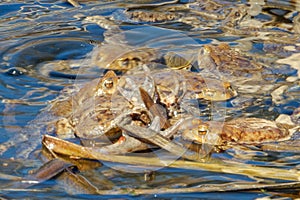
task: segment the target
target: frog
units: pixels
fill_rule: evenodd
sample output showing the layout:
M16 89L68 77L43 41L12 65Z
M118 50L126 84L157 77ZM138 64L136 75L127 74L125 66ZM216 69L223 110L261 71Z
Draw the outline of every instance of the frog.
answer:
M233 4L228 2L219 2L208 0L203 1L191 2L186 3L167 5L159 7L154 8L150 10L143 9L138 7L126 9L123 11L117 11L113 14L112 19L118 21L134 23L158 23L179 22L188 24L195 28L198 26L205 26L204 20L213 23L223 20L229 27L233 28L233 23L235 25L240 22L243 17L246 16L245 9L246 11L247 6L238 4L238 5ZM236 13L240 13L239 15Z
M228 9L224 9L224 7L227 8L225 7L231 4L222 3L214 1L208 0L204 0L206 1L198 1L190 3L188 3L184 6L186 7L193 13L200 16L204 17L209 20L217 20L224 19L226 16L228 12Z
M275 88L279 86L269 79L268 74L270 70L271 70L269 66L244 53L236 47L232 47L227 43L219 43L217 44L208 44L204 45L198 52L198 66L202 74L212 77L221 79L230 80L230 82L240 95L240 96L247 95L247 98L252 98L248 94L262 94L269 93Z
M207 44L203 46L199 51L198 58L198 64L200 69L216 70L225 76L225 75L238 77L239 76L247 77L253 75L251 74L260 73L263 69L263 65L259 63L254 61L248 56L242 54L238 49L230 47L228 43L220 43L216 45Z
M292 7L286 7L283 5L277 5L271 2L265 3L264 1L258 2L248 2L248 4L232 2L205 0L207 1L199 1L187 3L186 6L193 15L180 18L181 22L191 25L194 30L201 30L209 28L216 28L223 32L226 35L236 35L249 37L249 35L259 37L264 40L269 41L271 38L278 41L284 42L280 37L289 37L291 32L297 31L297 27L290 22L289 15L281 16L283 19L278 20L278 18L274 16L272 12L268 12L269 9L278 8L287 11L294 12ZM295 16L293 21L297 21L297 16ZM278 26L282 31L278 31Z
M95 105L93 101L97 101L97 99L101 99L102 101L101 103L108 103L110 99L112 94L115 92L118 79L117 75L112 71L108 71L101 79L95 79L87 83L74 94L67 98L62 100L58 99L54 101L49 109L51 114L60 118L56 123L56 131L55 129L56 134L67 137L72 135L74 131L74 126L81 116L90 108L87 107ZM67 120L68 118L72 118L72 120ZM78 116L77 113L81 113Z
M287 146L292 145L291 150L299 149L297 147L299 143L299 138L297 138L297 133L299 133L300 128L299 124L290 123L281 119L276 121L254 117L242 117L229 120L224 122L220 121L203 121L198 118L192 117L187 117L171 127L169 129L162 131L150 129L142 129L133 125L122 125L124 129L130 131L130 134L140 137L148 138L147 135L151 135L151 141L159 141L163 139L166 143L165 146L169 143L176 144L180 144L186 148L185 151L192 155L190 152L196 152L200 157L204 157L213 153L219 153L229 149L243 147L253 148L256 150L260 150L269 149L276 150L278 144L284 145L284 149L288 149ZM170 135L173 137L172 141L167 139ZM172 151L176 152L175 148L168 151ZM185 158L189 159L191 158L185 157ZM145 133L140 133L142 131Z
M180 13L168 12L150 11L142 10L125 10L124 12L127 17L131 20L135 22L148 22L153 23L164 22L168 22L178 20L181 16L181 14Z
M248 144L255 145L264 143L273 142L277 142L286 140L290 139L296 131L294 128L298 125L293 126L286 124L282 124L275 121L261 118L253 117L240 117L228 121L222 122L214 121L204 122L198 119L194 119L189 126L182 133L183 137L188 138L197 142L198 143L209 143L213 145L225 147L236 144L241 144L239 145ZM209 139L214 137L214 140Z
M279 17L274 15L272 12L268 12L269 9L273 9L275 7L278 9L280 9L291 12L294 12L293 8L284 7L283 5L275 5L271 3L267 3L263 2L252 4L247 5L243 4L238 4L230 9L230 12L226 16L221 22L220 29L227 35L251 36L258 37L267 42L271 40L276 40L277 42L284 43L287 41L282 38L292 38L296 39L291 33L297 29L291 22L289 18L288 14ZM295 15L294 20L298 19Z
M101 101L103 107L110 107L110 98L112 94L116 89L116 85L118 78L116 74L112 71L108 71L102 78L93 80L87 83L82 86L81 84L71 89L69 88L64 88L61 94L56 99L52 100L48 106L41 111L37 117L38 118L29 123L34 124L26 127L25 133L21 134L17 139L9 141L0 145L1 150L1 154L6 152L9 149L13 147L17 144L23 142L24 146L18 152L16 156L22 158L28 158L39 144L41 140L38 139L44 134L54 134L61 138L65 138L84 137L86 132L82 133L78 122L85 119L86 115L93 114L90 107L94 105L94 102ZM102 115L108 118L105 120L113 120L115 116L107 113ZM89 137L95 137L95 133L93 136L93 129L89 127ZM117 137L118 131L112 135L113 138ZM89 126L95 125L93 128L97 125L94 123ZM97 124L98 128L102 126ZM111 129L115 128L113 125ZM108 139L110 136L108 132Z

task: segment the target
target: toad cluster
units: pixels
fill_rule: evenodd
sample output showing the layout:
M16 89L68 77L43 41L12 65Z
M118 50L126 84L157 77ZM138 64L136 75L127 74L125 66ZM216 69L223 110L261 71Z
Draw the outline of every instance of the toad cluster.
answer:
M213 1L203 1L207 3L189 3L183 8L181 4L175 5L166 5L154 10L145 10L132 7L126 10L116 19L116 12L111 18L100 16L90 16L85 18L85 23L95 23L108 30L104 33L105 41L100 45L95 47L90 56L89 62L107 70L104 75L83 85L77 90L73 90L69 96L60 97L53 101L47 109L47 114L51 115L47 130L62 138L80 138L83 145L96 149L100 152L110 154L121 154L140 151L151 150L158 147L152 140L145 139L144 134L156 132L157 141L162 138L168 141L173 141L180 145L199 145L207 144L219 147L226 148L232 144L256 144L275 141L288 140L297 130L298 111L294 113L287 123L278 122L260 118L250 117L237 118L229 120L223 118L218 120L201 120L202 111L199 107L198 100L204 100L208 107L214 102L227 101L236 97L249 82L263 84L263 73L266 67L225 42L217 42L196 47L190 50L182 49L175 51L149 47L131 46L126 43L125 35L117 24L120 17L126 22L153 22L180 21L191 25L196 30L205 26L201 20L206 18L206 24L212 28L215 24L210 24L210 21L220 20L223 31L241 35L245 34L249 35L256 34L255 29L248 24L250 17L244 5L237 5L230 9L225 9L224 6ZM12 142L2 145L4 150L12 146ZM260 29L261 33L266 28L261 25ZM139 133L142 129L146 133ZM271 34L268 30L265 35ZM209 109L214 109L212 105Z
M200 119L201 111L196 100L203 99L210 103L216 101L226 101L239 95L231 84L223 79L214 77L207 77L205 73L193 71L185 65L179 67L178 62L173 69L171 64L166 66L152 62L147 59L135 59L133 55L125 54L106 67L110 70L102 77L94 80L85 85L76 93L65 99L55 101L49 110L52 115L57 116L57 120L52 125L54 131L58 136L66 138L75 136L81 138L84 145L92 147L103 153L112 154L122 154L155 148L152 142L139 135L147 135L148 129L169 140L173 140L177 143L184 144L188 142L200 145L204 143L216 146L227 146L231 144L256 144L264 142L286 140L294 133L297 126L283 124L260 118L239 118L227 121L205 121ZM232 70L234 66L240 70L233 71L239 75L251 72L259 73L262 67L258 63L250 62L237 51L226 44L206 45L198 50L200 65L212 66L220 71L225 71L226 67ZM117 75L112 69L124 70L128 69L128 73ZM123 65L115 65L121 61ZM146 133L139 133L144 130ZM122 62L127 59L126 63Z

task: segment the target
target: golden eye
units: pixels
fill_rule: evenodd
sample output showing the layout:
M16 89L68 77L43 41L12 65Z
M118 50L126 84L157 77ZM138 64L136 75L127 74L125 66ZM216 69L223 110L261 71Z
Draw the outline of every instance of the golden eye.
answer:
M226 90L233 92L235 91L232 87L230 83L229 82L225 82L223 83L224 87L225 89L226 87Z
M207 134L208 130L208 125L204 124L200 124L198 127L198 133L199 135L203 135Z
M240 17L242 15L238 12L234 12L236 13L234 14L236 17Z
M103 85L106 89L110 89L113 88L114 84L112 79L110 78L105 80L104 79Z
M226 89L230 89L231 88L231 84L228 82L224 82L223 84Z

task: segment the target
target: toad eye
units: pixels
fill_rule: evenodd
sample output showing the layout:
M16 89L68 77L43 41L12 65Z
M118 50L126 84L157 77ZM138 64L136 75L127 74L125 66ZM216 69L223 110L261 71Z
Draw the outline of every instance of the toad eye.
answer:
M119 66L123 67L127 67L129 64L129 60L130 59L127 58L119 60Z
M230 84L231 83L226 83L224 84L226 89L230 91L234 91L234 90Z
M236 91L231 85L231 83L230 85L229 83L225 85L226 90L225 94L226 93L230 95L231 95L231 97L237 96L237 92Z
M227 89L231 87L231 84L228 82L223 82L224 87Z
M106 89L110 89L113 88L114 84L113 80L110 78L105 80L104 79L103 85Z
M240 17L241 16L240 12L235 12L234 16L235 14L235 17Z
M223 85L226 90L231 91L235 91L232 86L229 82L224 82Z
M198 126L198 135L206 135L208 132L208 126L206 124L202 124Z

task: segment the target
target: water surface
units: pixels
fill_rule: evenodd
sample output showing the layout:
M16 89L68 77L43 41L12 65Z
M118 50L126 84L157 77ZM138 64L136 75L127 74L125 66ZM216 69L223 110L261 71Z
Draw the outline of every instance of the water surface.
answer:
M30 134L30 142L18 143L0 157L0 173L24 177L30 170L39 168L44 161L39 158L39 151L33 153L29 159L18 159L18 153L34 143L41 149L41 132L32 133L42 127L37 125L49 120L49 116L43 111L50 102L58 96L64 87L88 81L92 78L101 77L105 71L93 58L98 44L105 43L109 31L86 19L95 15L105 16L127 33L119 32L132 47L147 47L163 49L197 49L206 44L214 44L225 42L238 49L249 57L265 66L263 83L255 80L243 85L235 84L240 96L225 102L215 103L216 118L220 115L225 119L240 117L258 117L273 120L281 114L291 115L294 109L300 106L299 66L294 62L299 58L299 1L265 1L260 13L259 6L251 11L259 13L231 28L225 26L224 21L230 9L239 6L249 7L250 1L216 1L225 7L220 10L220 15L216 15L216 11L203 11L203 1L155 1L79 1L80 6L76 7L64 1L1 1L0 6L0 107L1 111L0 130L0 144ZM187 186L193 187L199 184L236 182L237 181L256 181L260 178L214 172L165 168L158 171L154 181L145 182L143 173L129 174L104 166L92 172L83 172L88 179L101 179L100 171L107 180L114 183L114 188L155 188L168 185L172 188ZM242 147L238 149L230 149L224 152L212 154L213 158L236 161L259 166L269 166L285 169L299 169L299 151L249 151ZM100 198L96 195L78 194L63 181L57 178L22 191L1 190L0 195L2 199L47 198ZM295 197L300 193L299 189L272 192L266 191L214 193L168 194L155 194L142 196L146 198L227 199L256 199L266 197ZM130 19L124 12L125 8L156 12L175 11L186 18L155 22ZM127 198L131 196L121 195L101 196L105 198ZM66 61L71 67L63 67L60 63ZM1 185L9 182L4 178L0 178ZM207 17L203 12L210 13ZM95 185L102 183L98 180Z

